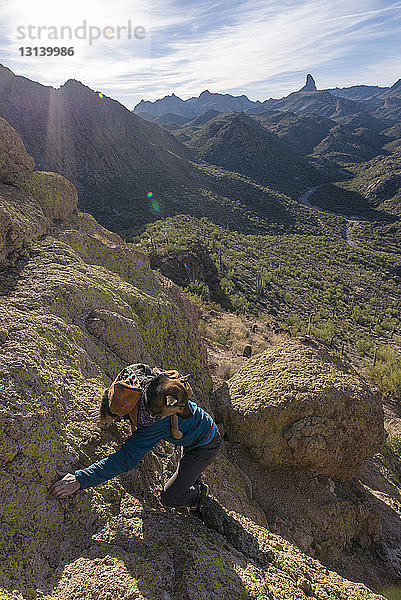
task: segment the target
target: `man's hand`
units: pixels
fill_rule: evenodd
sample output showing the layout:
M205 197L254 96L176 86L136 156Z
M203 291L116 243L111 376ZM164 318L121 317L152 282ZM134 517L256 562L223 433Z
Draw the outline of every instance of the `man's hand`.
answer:
M54 483L49 489L49 494L62 498L70 495L79 489L80 489L80 484L75 474L62 472L56 469L58 475L63 476L63 478Z

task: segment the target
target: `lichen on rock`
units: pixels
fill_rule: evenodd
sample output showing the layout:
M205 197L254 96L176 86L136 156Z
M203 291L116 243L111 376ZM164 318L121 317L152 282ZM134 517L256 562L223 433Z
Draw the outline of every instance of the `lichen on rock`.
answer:
M327 474L341 481L347 481L379 450L384 441L384 427L383 410L379 396L371 390L366 381L349 365L332 356L321 343L301 339L285 339L280 344L268 349L251 359L226 383L216 392L218 416L225 425L228 437L231 441L243 443L263 465L272 467L295 466L314 473Z
M19 135L5 120L0 118L0 266L7 266L16 256L24 253L23 247L44 234L54 220L64 218L77 208L77 191L74 185L62 176L56 173L34 172L34 161L27 153Z
M0 117L0 181L6 181L13 175L20 172L33 171L35 164L34 159L28 155L20 136L4 119Z

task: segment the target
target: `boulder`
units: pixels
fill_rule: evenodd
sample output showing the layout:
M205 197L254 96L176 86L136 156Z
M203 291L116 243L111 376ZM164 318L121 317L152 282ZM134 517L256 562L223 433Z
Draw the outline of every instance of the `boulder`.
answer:
M33 196L37 201L46 219L50 222L56 219L61 219L67 217L72 211L76 210L78 201L78 194L74 185L64 177L56 173L38 171L32 172L21 172L9 177L9 182L16 187Z
M33 157L29 156L19 135L3 118L0 118L0 181L7 181L9 176L24 171L33 171L35 164Z
M265 466L276 467L298 467L309 472L328 475L340 481L347 481L379 450L384 441L383 409L379 396L371 390L365 380L350 366L331 355L324 346L306 337L285 340L250 359L231 379L216 390L216 416L224 423L228 440L243 444L249 448L256 459Z
M19 135L4 119L0 118L0 266L8 266L19 257L26 255L28 245L45 233L54 220L65 218L77 208L78 197L76 187L60 174L37 171L33 171L35 164L33 159L27 153Z

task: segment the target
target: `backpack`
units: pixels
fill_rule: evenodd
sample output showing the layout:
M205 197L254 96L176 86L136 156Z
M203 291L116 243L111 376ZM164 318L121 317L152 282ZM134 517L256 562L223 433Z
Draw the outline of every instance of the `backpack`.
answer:
M128 415L131 422L132 431L137 430L138 405L141 395L143 389L137 375L131 365L124 368L115 378L110 386L108 391L109 405L110 410L115 414L119 416L124 416ZM155 366L152 370L158 375L162 373L171 378L179 378L181 374L176 370L163 370Z

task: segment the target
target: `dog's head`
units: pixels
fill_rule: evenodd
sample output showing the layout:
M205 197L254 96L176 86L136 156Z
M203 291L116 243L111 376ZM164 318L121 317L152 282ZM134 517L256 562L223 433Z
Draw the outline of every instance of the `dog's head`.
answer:
M162 373L150 381L150 383L146 386L144 399L146 408L152 417L160 416L165 417L174 414L186 419L191 418L193 414L187 401L191 398L193 391L188 381L190 374L181 377L173 379Z

